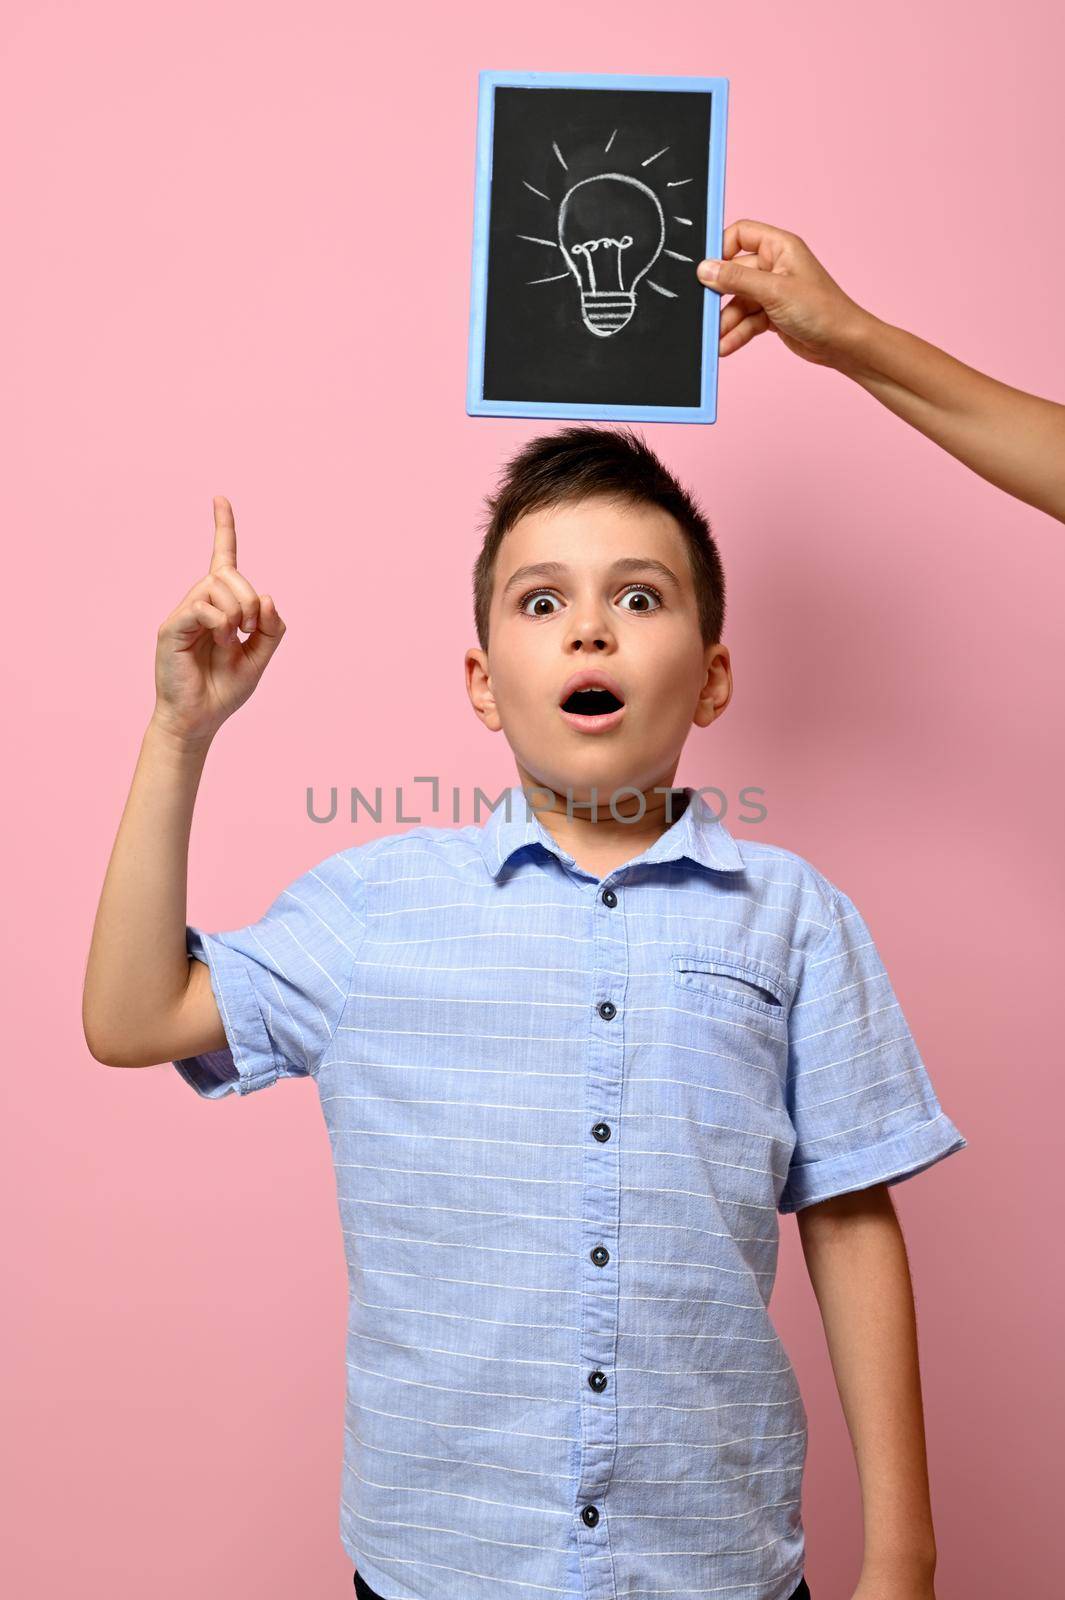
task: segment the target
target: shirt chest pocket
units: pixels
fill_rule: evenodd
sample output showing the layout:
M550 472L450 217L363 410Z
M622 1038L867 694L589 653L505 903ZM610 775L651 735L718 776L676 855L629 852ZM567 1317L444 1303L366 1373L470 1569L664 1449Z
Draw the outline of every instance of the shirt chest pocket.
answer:
M693 998L706 1003L710 1009L727 1011L731 1008L744 1008L781 1021L786 1018L791 996L790 984L784 974L764 961L726 950L702 946L674 949L670 958L673 982Z

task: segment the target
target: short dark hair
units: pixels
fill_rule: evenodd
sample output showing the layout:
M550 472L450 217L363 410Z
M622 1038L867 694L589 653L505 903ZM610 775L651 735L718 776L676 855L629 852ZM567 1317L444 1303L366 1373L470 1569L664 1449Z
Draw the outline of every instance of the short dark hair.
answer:
M706 645L720 642L725 612L725 584L723 568L709 522L690 493L686 491L637 431L627 425L613 428L577 425L531 439L507 463L494 496L484 496L489 515L473 573L475 625L481 649L488 650L489 618L498 552L505 535L523 515L541 508L578 501L595 495L660 506L675 517L686 542L703 640Z

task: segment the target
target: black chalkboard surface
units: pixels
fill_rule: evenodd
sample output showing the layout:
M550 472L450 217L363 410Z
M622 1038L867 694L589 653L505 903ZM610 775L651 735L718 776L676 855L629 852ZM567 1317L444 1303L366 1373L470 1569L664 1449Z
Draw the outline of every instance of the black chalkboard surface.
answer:
M467 410L474 415L536 415L714 421L720 300L695 278L695 265L721 249L726 79L482 73Z

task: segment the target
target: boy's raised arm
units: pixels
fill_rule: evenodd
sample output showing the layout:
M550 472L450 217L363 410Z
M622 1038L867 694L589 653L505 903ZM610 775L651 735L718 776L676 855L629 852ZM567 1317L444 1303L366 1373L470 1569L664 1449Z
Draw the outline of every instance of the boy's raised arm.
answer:
M145 735L105 877L95 920L83 991L83 1030L91 1054L106 1065L140 1067L223 1047L226 1041L205 964L190 960L185 944L188 847L194 804L208 750L221 725L250 697L286 629L269 595L259 595L236 567L236 535L232 509L225 497L214 498L214 549L207 574L193 585L158 630L155 664L156 704ZM237 629L250 635L241 642Z
M722 262L702 261L696 270L701 283L731 298L721 311L719 355L733 354L761 332L775 331L790 351L815 364L833 367L860 385L884 405L995 486L1065 522L1065 405L1019 390L974 369L917 336L880 320L849 298L798 236L760 222L741 220L725 229Z

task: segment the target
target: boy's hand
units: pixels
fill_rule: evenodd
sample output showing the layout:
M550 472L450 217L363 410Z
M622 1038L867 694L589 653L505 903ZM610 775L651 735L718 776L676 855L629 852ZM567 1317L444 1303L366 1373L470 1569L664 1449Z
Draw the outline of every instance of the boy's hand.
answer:
M236 567L236 534L232 508L225 496L214 497L214 546L208 573L193 586L159 628L155 663L156 703L153 721L180 739L196 743L210 741L226 719L249 698L286 629L269 595L260 595ZM242 642L237 636L238 628L250 636Z
M842 367L869 314L847 296L797 235L756 221L742 220L729 226L723 236L723 261L701 261L696 270L701 283L731 297L721 311L719 356L735 353L759 333L772 329L792 352L815 364Z

